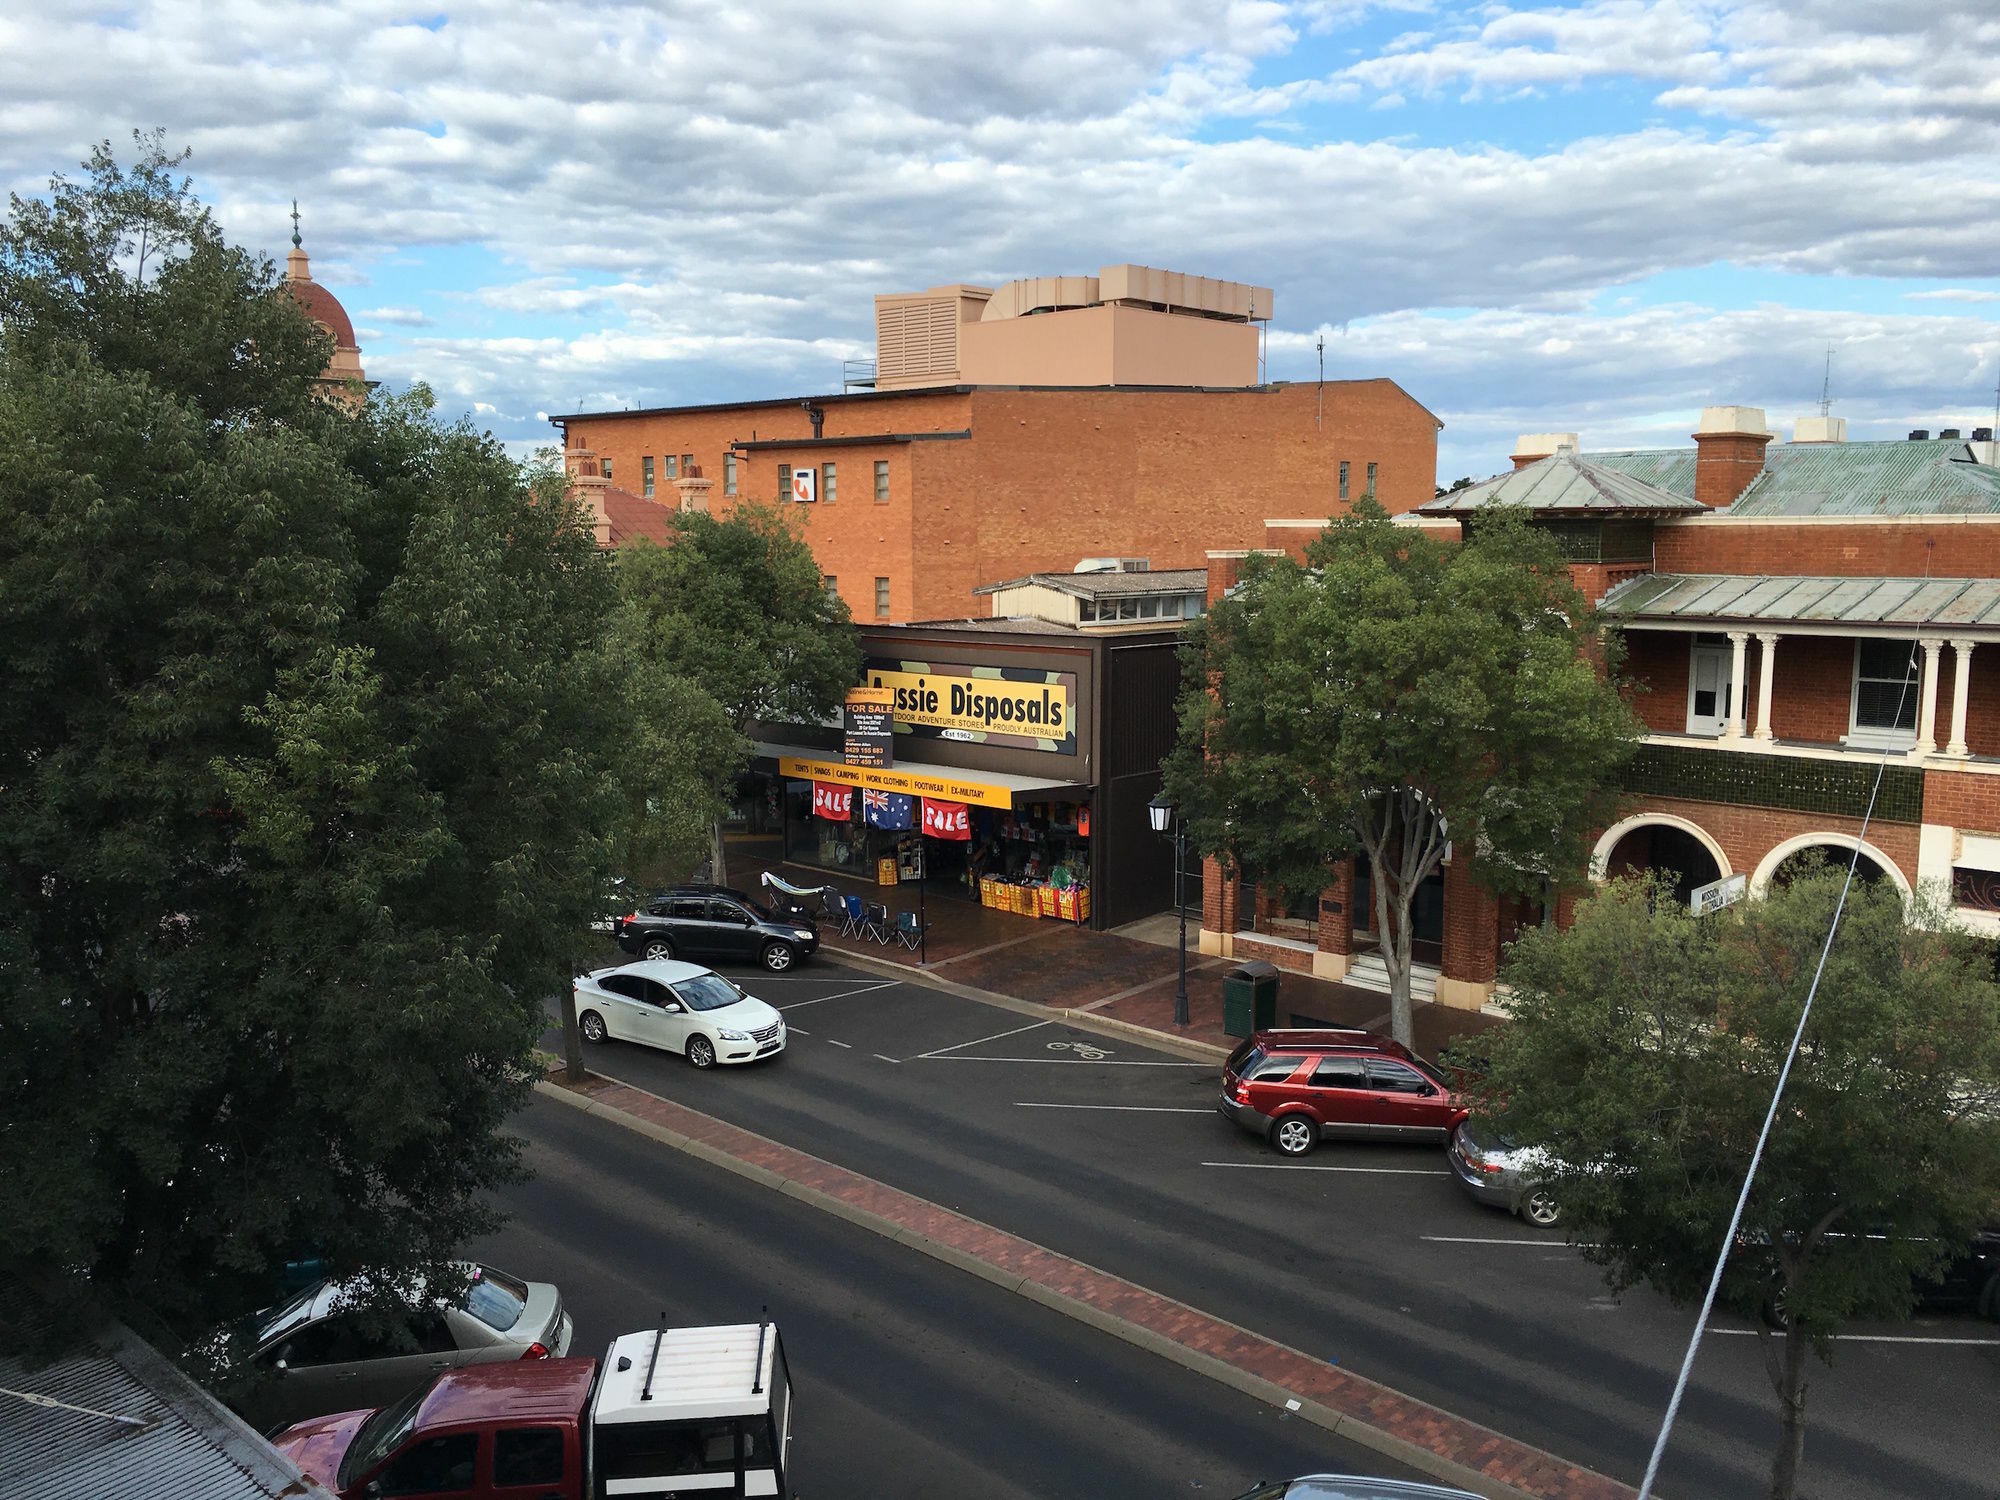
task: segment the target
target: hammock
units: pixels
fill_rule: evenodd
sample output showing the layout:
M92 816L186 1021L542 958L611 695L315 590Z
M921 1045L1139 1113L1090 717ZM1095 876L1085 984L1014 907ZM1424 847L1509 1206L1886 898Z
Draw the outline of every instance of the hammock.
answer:
M791 897L818 898L831 887L823 885L812 887L805 887L794 885L766 870L760 877L763 886Z

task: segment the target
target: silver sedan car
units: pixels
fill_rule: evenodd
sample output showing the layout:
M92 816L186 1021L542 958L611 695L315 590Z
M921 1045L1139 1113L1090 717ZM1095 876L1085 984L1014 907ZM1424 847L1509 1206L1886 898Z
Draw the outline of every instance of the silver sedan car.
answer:
M1469 1119L1456 1126L1447 1148L1447 1160L1459 1182L1476 1201L1511 1211L1536 1227L1551 1228L1561 1223L1562 1209L1553 1195L1542 1183L1543 1169L1551 1159L1538 1148L1522 1147L1486 1124Z
M368 1289L356 1283L320 1282L262 1318L254 1361L259 1378L240 1400L239 1408L250 1423L265 1432L312 1416L387 1405L446 1369L474 1363L565 1356L574 1327L555 1285L520 1280L487 1266L467 1263L467 1291L452 1304L396 1315L401 1325L393 1335L383 1332L381 1318L364 1316L357 1310Z
M1462 1490L1418 1482L1392 1480L1350 1475L1316 1474L1274 1484L1261 1484L1238 1500L1477 1500L1474 1496Z

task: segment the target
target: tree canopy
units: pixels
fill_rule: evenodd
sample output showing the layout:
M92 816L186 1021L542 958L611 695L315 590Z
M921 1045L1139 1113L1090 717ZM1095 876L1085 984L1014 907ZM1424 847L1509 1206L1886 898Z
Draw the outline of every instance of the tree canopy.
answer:
M313 394L333 345L296 307L268 262L226 244L155 137L129 169L100 147L80 183L57 178L46 201L13 199L0 239L0 798L0 1265L20 1307L118 1314L165 1345L184 1347L273 1298L282 1262L309 1253L344 1271L450 1279L445 1262L463 1238L492 1224L482 1193L518 1166L502 1122L524 1099L545 996L566 983L634 792L620 763L633 722L603 638L618 599L610 570L560 492L533 486L490 438L436 421L422 389L350 412Z
M1546 1179L1562 1205L1571 1236L1617 1290L1645 1282L1681 1305L1702 1300L1845 883L1846 869L1818 867L1759 901L1696 918L1663 881L1616 881L1582 904L1569 932L1528 931L1514 945L1506 971L1513 1022L1481 1038L1488 1051L1483 1108L1510 1137L1548 1152ZM1757 1322L1782 1417L1771 1494L1790 1500L1802 1447L1808 1351L1831 1361L1833 1336L1848 1318L1906 1316L1922 1280L1935 1277L2000 1205L2000 1000L1990 944L1954 930L1920 902L1913 925L1895 888L1854 883L1741 1225L1742 1244L1721 1283L1722 1304Z
M1410 1043L1410 901L1451 847L1489 888L1537 896L1583 877L1590 834L1606 820L1609 779L1639 735L1638 721L1607 676L1618 648L1585 607L1552 540L1507 513L1484 519L1462 545L1396 524L1368 498L1309 545L1303 567L1289 558L1247 558L1242 582L1191 629L1178 746L1166 768L1167 789L1185 811L1196 846L1252 877L1299 892L1324 888L1330 862L1356 852L1369 857L1377 925L1392 983L1392 1023L1398 1040Z

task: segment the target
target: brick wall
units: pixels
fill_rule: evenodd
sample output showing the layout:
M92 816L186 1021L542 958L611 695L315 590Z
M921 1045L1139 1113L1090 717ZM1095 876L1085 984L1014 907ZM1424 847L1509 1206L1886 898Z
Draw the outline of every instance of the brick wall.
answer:
M1351 954L1354 950L1353 938L1355 889L1355 861L1350 857L1334 865L1333 880L1321 895L1317 945L1319 951L1335 954Z
M1801 835L1832 832L1855 836L1861 834L1859 818L1709 803L1689 799L1646 797L1633 804L1632 812L1654 811L1682 817L1704 829L1725 852L1735 873L1753 874L1761 861L1776 845ZM1907 880L1916 882L1919 830L1915 824L1875 822L1870 825L1867 840L1896 863ZM1926 774L1925 818L1929 819L1931 773ZM1559 921L1567 918L1559 906Z
M1690 637L1683 633L1634 629L1625 633L1626 655L1620 671L1623 676L1646 690L1634 695L1635 710L1649 729L1660 733L1683 733L1686 729Z
M1769 435L1738 433L1697 433L1695 437L1697 452L1695 499L1712 508L1725 506L1734 501L1762 470L1765 448L1770 440Z
M2000 577L2000 517L1970 522L1913 521L1906 524L1748 524L1698 517L1655 526L1655 570L1662 573L1742 573L1781 576L1893 576Z
M1851 713L1855 644L1850 638L1787 635L1779 640L1775 649L1772 726L1777 738L1833 745L1848 733ZM1749 699L1751 722L1754 727L1757 675L1750 675Z
M1485 984L1494 980L1498 969L1499 914L1497 899L1479 887L1472 877L1469 859L1460 854L1445 866L1443 901L1443 939L1440 972L1445 978Z
M2000 832L2000 777L1976 773L1927 770L1924 784L1923 817L1926 822L1945 825L1964 831L1982 833Z
M1239 929L1239 904L1242 891L1240 882L1225 878L1219 861L1211 855L1203 858L1203 902L1202 927L1209 932L1231 934Z

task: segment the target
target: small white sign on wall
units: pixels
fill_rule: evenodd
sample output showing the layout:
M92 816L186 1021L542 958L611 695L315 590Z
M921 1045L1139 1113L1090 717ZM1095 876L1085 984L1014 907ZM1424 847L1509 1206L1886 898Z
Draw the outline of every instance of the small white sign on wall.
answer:
M791 483L791 500L801 503L814 503L817 498L817 483L818 471L816 466L802 466L792 470Z
M1747 893L1747 875L1739 873L1696 888L1690 893L1690 904L1695 915L1705 915L1721 909L1744 898Z

